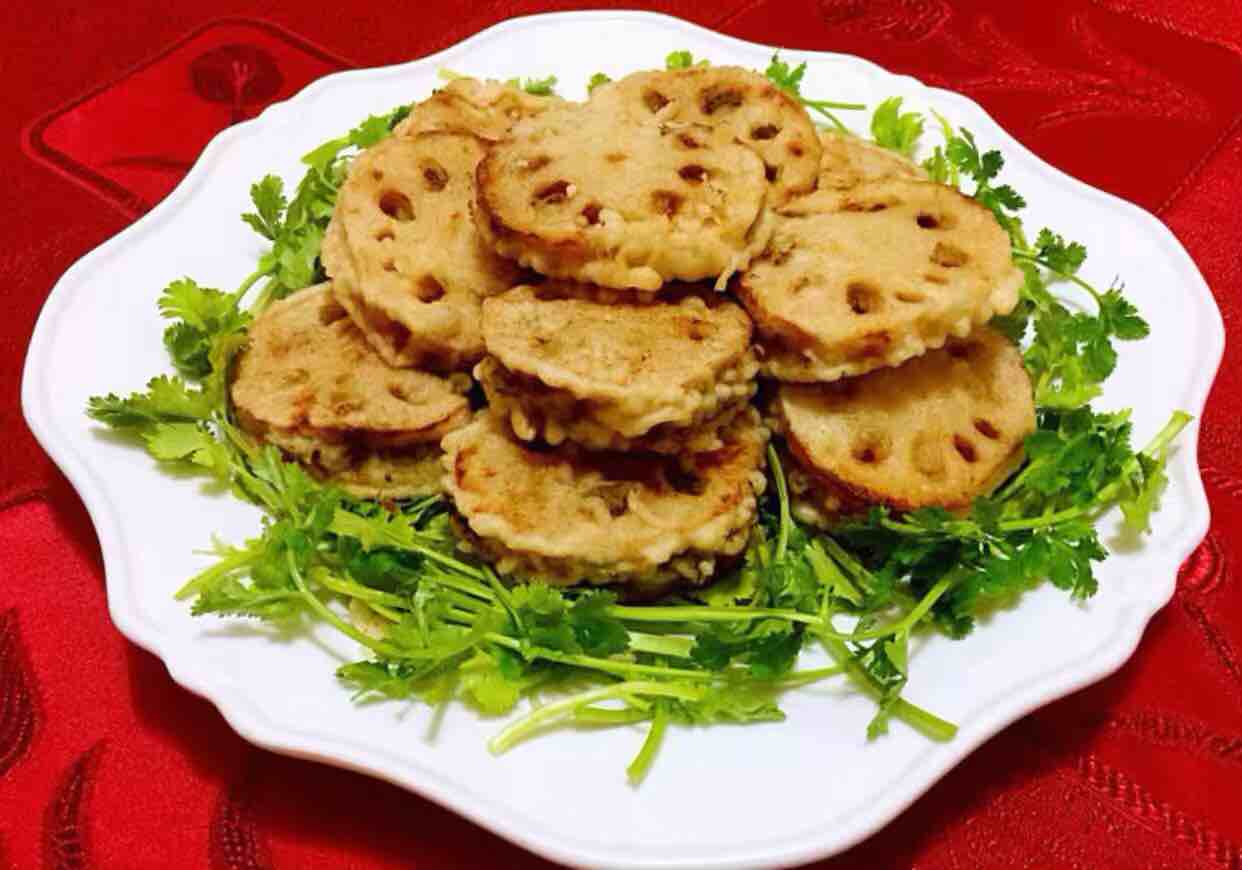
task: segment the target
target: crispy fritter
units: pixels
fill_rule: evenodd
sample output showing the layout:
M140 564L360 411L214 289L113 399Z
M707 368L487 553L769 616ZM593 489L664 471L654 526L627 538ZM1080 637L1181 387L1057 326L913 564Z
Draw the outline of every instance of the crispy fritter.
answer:
M697 66L685 69L638 72L595 89L589 101L620 116L668 127L708 127L717 130L723 138L744 144L761 157L771 189L769 205L778 205L815 188L821 149L814 125L801 104L758 72L738 67Z
M665 281L716 279L721 288L728 275L745 266L766 244L769 225L764 207L767 190L762 161L746 147L723 140L709 128L632 123L588 104L563 106L517 125L510 138L496 144L478 166L476 221L496 250L543 274L614 287L657 291Z
M717 558L734 556L744 549L757 512L757 497L764 485L762 463L767 434L750 409L722 433L723 446L711 452L675 457L584 451L572 446L534 449L512 438L505 423L488 411L444 439L446 476L445 485L479 555L495 563L501 572L568 586L576 582L648 584L677 575L699 583L711 577Z
M447 378L415 370L389 368L375 353L335 299L327 283L301 291L272 305L249 327L249 343L239 356L230 390L240 424L247 431L302 461L315 475L339 484L357 494L399 497L435 490L437 481L427 462L437 460L440 437L469 421L468 378L460 374ZM421 462L423 470L413 475L412 468Z
M518 267L489 249L477 231L470 212L474 194L474 171L485 150L480 140L465 133L431 132L413 138L391 137L360 154L338 196L336 208L320 253L341 302L381 356L392 366L412 366L448 370L466 368L483 355L483 343L479 323L481 299L508 289L518 280Z
M495 413L508 418L516 435L524 440L540 439L555 445L567 439L595 449L644 449L678 453L690 445L710 450L717 433L753 395L758 365L750 349L751 324L743 309L716 294L687 288L657 301L645 301L633 295L560 282L551 282L537 287L522 286L484 302L483 329L489 356L475 370Z
M795 462L790 478L801 518L821 522L830 515L852 513L871 505L886 505L901 512L924 507L964 508L999 484L1020 461L1023 439L1035 429L1033 391L1018 348L998 333L984 327L966 339L950 339L946 346L897 367L824 385L781 384L773 406Z
M482 80L464 77L454 79L436 91L428 98L412 107L410 113L393 131L396 136L415 137L423 133L436 131L467 132L489 143L503 139L518 121L538 115L550 108L563 103L559 97L532 95L515 86L494 80Z
M904 362L942 344L950 336L963 337L995 315L1010 312L1016 303L1023 273L1012 263L1009 238L988 209L946 185L889 178L844 191L820 191L784 206L769 249L737 280L737 292L754 319L760 336L762 371L785 381L822 382Z
M926 180L926 174L917 164L892 150L847 133L829 130L819 130L819 138L822 148L818 177L818 189L842 191L854 188L864 183L892 178L904 178L914 180Z

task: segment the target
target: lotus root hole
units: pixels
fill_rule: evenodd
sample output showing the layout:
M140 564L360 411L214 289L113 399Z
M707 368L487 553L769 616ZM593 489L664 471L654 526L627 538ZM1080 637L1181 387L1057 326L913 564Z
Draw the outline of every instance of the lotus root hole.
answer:
M581 213L588 225L598 225L600 221L601 204L592 202L583 207Z
M873 465L883 462L887 457L887 451L882 443L876 439L869 439L856 444L851 451L852 456L858 463L866 465Z
M693 341L700 342L708 338L712 333L711 328L707 321L697 318L690 318L686 325L686 335Z
M398 400L403 401L408 401L408 396L402 385L394 383L388 386L388 391L389 395Z
M372 178L376 181L380 181L383 179L384 175L383 171L379 169L373 169L371 173Z
M940 218L938 216L924 212L920 212L916 218L917 225L921 228L930 230L940 228L942 225Z
M374 237L376 241L380 242L387 241L395 240L395 234L391 227L384 227L377 232Z
M787 149L794 157L801 157L805 154L804 149L800 142L796 141L790 141L787 145Z
M692 150L702 147L700 143L692 136L688 133L682 131L677 138L681 145L686 148Z
M900 302L908 304L919 304L926 301L927 297L920 293L912 291L900 291L895 294L896 299Z
M621 152L610 152L605 155L605 159L610 163L621 163L628 159L628 155Z
M643 93L642 100L650 112L656 113L669 103L669 99L660 92L653 89L649 89Z
M382 212L397 221L407 222L413 219L414 215L413 208L410 200L405 194L395 190L387 190L379 197L378 206Z
M559 179L543 186L536 191L535 195L535 199L540 202L551 204L560 203L564 202L568 198L569 182L563 179Z
M892 203L881 200L864 201L856 200L850 200L842 206L843 210L848 212L873 213L884 211L891 205L901 204L896 202Z
M670 465L666 471L666 477L670 486L678 493L693 495L701 495L706 491L707 485L706 480L690 471L685 469L678 465Z
M703 166L696 164L689 164L680 168L678 172L679 176L684 180L690 183L697 184L703 182L707 176L707 171Z
M947 351L950 357L960 360L965 360L970 357L972 348L969 344L961 343L963 344L953 344L947 347Z
M962 249L954 245L938 241L931 255L931 261L936 264L948 268L957 268L965 265L969 260L969 255Z
M922 276L924 280L929 283L939 285L946 285L949 281L946 277L932 273L927 273Z
M652 207L658 213L670 218L676 215L680 207L683 198L675 192L663 190L657 190L652 193Z
M427 190L431 192L437 192L441 191L446 187L449 180L449 176L446 170L437 163L433 162L423 168L423 174L424 184Z
M734 87L720 86L711 86L701 91L701 107L704 114L711 115L723 108L737 108L743 104L743 96L741 91Z
M338 321L347 316L347 311L342 307L334 302L323 307L319 313L319 321L322 325L326 326Z
M531 174L546 166L551 163L551 157L547 155L542 154L536 156L527 158L520 162L520 166L523 172L527 174Z
M424 275L419 281L416 291L418 298L421 302L427 303L434 302L442 298L446 292L442 284L434 277L430 275Z
M976 462L978 458L976 449L972 442L960 435L954 435L953 442L954 448L966 463L972 463Z
M390 258L384 260L382 266L385 271L393 273L397 272L397 267L394 259Z
M769 140L777 136L780 132L780 127L774 124L768 123L753 127L750 134L752 139L757 140Z
M1000 433L996 427L988 420L980 418L974 421L974 428L983 436L991 440L996 440L1000 437Z
M770 183L775 183L780 174L780 168L781 167L765 163L765 178Z
M876 288L864 282L851 282L847 287L846 300L854 314L861 315L872 313L882 306L882 296Z

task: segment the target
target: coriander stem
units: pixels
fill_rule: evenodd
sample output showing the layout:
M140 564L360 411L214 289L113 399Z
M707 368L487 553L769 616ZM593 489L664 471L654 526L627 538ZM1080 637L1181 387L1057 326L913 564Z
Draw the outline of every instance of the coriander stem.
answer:
M631 785L637 786L641 783L649 771L666 732L668 721L668 716L663 707L657 707L650 727L639 752L627 768L627 777Z
M763 618L775 618L797 623L817 625L821 622L818 616L789 609L742 607L715 607L699 605L645 606L610 605L605 612L623 621L642 622L646 621L661 622L722 622L747 621Z
M629 632L629 651L683 658L688 658L695 643L694 639L689 637L669 635L659 635L637 632Z
M819 681L823 679L845 673L845 668L838 666L827 666L819 668L791 672L773 684L782 689L793 688Z
M372 638L346 622L328 608L308 587L297 565L293 552L289 550L286 559L292 579L303 598L315 613L350 638L383 656L394 659L409 657L397 648Z
M951 739L957 734L957 726L899 697L892 706L892 714L931 739L944 742ZM871 677L859 664L842 642L832 638L820 636L820 639L825 648L838 662L857 687L874 700L880 700L882 691L876 686Z
M499 754L507 750L543 725L565 714L572 714L576 709L607 700L627 697L633 695L643 695L674 698L687 701L699 700L702 696L702 690L657 682L632 681L617 683L607 687L587 691L563 700L539 707L523 717L510 724L489 741L488 748L493 754Z
M575 722L589 725L607 725L611 726L633 724L650 718L649 714L641 710L633 708L613 709L588 706L573 710L573 717Z
M1089 293L1098 304L1102 296L1091 284L1071 273L1065 272L1052 266L1045 260L1034 254L1014 248L1010 253L1013 257L1037 264L1063 279L1072 282Z
M526 647L519 641L506 635L492 632L485 635L487 640L515 651L530 658L543 659L624 677L634 675L674 678L712 682L720 678L718 674L706 671L640 664L578 654L565 653L538 647Z
M952 578L944 577L933 586L907 615L897 622L869 630L850 634L838 633L829 626L817 630L818 633L831 637L839 641L855 642L874 639L912 630L922 619L937 601L953 584Z
M767 448L767 455L768 465L775 481L778 496L779 514L779 526L774 561L779 562L783 559L787 548L791 520L787 486L780 459L774 448L770 443Z
M335 592L356 598L370 605L377 604L386 607L406 610L410 610L410 602L403 597L371 588L347 579L338 577L325 568L312 571L312 579Z
M175 600L183 600L201 592L213 581L241 567L254 560L255 556L247 550L237 549L193 577L174 593Z

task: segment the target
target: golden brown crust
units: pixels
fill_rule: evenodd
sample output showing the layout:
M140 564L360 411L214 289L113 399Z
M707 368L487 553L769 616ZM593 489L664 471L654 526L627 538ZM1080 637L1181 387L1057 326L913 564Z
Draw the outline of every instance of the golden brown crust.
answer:
M865 183L893 178L904 178L912 180L926 180L926 174L916 163L893 151L849 133L830 130L819 130L819 139L822 149L818 177L818 190L847 191Z
M512 85L497 81L464 77L451 80L425 100L412 106L409 115L393 129L394 135L411 138L427 132L438 131L465 132L487 142L496 142L505 137L515 124L563 103L559 97L532 95Z
M680 452L679 441L728 408L744 404L753 393L757 363L750 351L751 324L743 309L716 294L686 286L655 301L577 284L550 282L536 287L522 286L485 302L482 327L490 356L474 370L496 411L510 417L515 433L525 440L537 437L556 445L567 438L593 448L627 449L640 443L669 452ZM727 420L715 419L716 429Z
M422 371L390 369L369 347L366 340L334 299L327 283L300 291L270 306L250 327L248 344L239 356L232 385L232 399L239 415L267 428L368 433L372 437L409 443L438 440L468 410L461 379L451 380Z
M485 149L473 135L435 131L412 138L390 137L358 156L338 197L336 208L320 253L341 303L389 365L430 367L445 371L466 368L482 356L483 344L479 323L481 299L508 289L518 280L518 268L492 251L478 234L470 211L474 196L474 171Z
M230 392L240 426L247 432L299 461L316 477L339 486L358 497L400 498L437 492L440 437L469 421L468 376L445 377L408 369L391 369L378 357L324 284L304 290L270 306L249 328L249 342L238 357Z
M533 449L511 438L505 424L488 411L480 414L472 424L445 437L445 487L464 521L477 539L479 552L507 573L534 574L550 582L636 582L663 576L676 559L734 555L744 548L757 511L757 494L763 487L762 463L766 434L753 410L738 418L722 435L724 446L712 452L678 457L589 452L570 447Z
M761 161L746 148L713 136L711 131L674 130L656 125L627 122L585 105L566 105L515 126L512 137L495 145L478 166L475 216L480 231L497 251L541 273L611 287L656 291L668 280L722 279L743 266L765 245L770 224L764 219L767 190Z
M1012 262L1008 236L986 208L945 185L896 179L867 183L847 191L820 191L779 209L779 223L769 247L736 282L736 290L760 331L763 372L786 381L821 382L895 365L942 345L949 336L963 337L995 315L1009 312L1016 303L1023 275Z
M966 339L951 339L946 346L899 366L831 384L813 385L782 384L774 404L789 450L814 491L819 493L825 514L850 512L866 505L886 505L902 512L932 505L954 510L969 506L976 497L989 491L1012 470L1025 438L1035 427L1033 392L1019 350L1002 336L985 327Z
M814 189L820 160L821 146L814 127L802 104L756 71L730 66L699 66L676 70L641 71L595 89L589 102L619 116L670 127L706 127L716 130L724 139L744 144L762 159L771 190L769 204L775 206Z

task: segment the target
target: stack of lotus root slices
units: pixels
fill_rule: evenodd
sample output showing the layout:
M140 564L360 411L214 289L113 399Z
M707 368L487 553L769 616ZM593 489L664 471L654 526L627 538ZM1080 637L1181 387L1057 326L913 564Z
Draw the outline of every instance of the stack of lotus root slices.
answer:
M322 261L330 280L274 304L257 319L236 370L231 393L242 426L304 464L316 476L363 498L396 499L442 491L451 499L462 547L493 563L503 575L561 583L617 583L639 593L707 580L744 553L757 515L770 431L780 434L798 517L824 525L873 505L964 507L1011 471L1035 422L1031 391L1018 349L985 324L1015 306L1022 274L1011 264L1008 239L989 211L950 188L929 182L913 162L849 135L817 131L801 104L757 73L730 66L644 72L596 88L586 103L534 96L500 83L458 78L415 107L393 134L354 159L323 242Z

